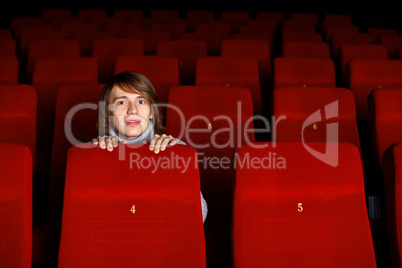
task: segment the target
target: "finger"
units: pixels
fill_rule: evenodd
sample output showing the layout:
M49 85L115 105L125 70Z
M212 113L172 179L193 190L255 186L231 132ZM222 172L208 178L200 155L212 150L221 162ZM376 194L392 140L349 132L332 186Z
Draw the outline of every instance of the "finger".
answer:
M108 137L104 140L106 141L107 150L109 151L113 151L113 142L111 137Z
M165 138L162 142L160 148L161 151L164 151L166 149L167 145L174 141L174 138L171 136L169 136Z
M160 138L160 135L156 134L155 134L153 138L152 138L150 142L149 147L150 150L154 150L154 145L155 147L156 140Z
M106 147L105 138L108 136L104 136L102 137L98 137L98 142L99 146L101 149L105 149Z
M98 139L97 138L93 138L91 141L91 143L97 145L98 143Z
M147 144L147 141L143 141L142 144Z
M122 144L127 144L127 141L122 141Z
M164 135L160 136L160 138L155 141L154 150L155 153L159 153L161 145L164 140L168 138L166 134L162 134Z
M118 141L117 137L113 136L112 137L112 143L114 148L118 146Z

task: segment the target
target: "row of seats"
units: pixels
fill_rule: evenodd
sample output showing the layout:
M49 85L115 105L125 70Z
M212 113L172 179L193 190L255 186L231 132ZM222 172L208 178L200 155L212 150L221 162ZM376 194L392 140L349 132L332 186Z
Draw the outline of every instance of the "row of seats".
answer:
M191 147L178 145L158 155L153 154L146 146L122 146L126 158L122 160L121 151L106 152L87 144L71 148L68 153L62 227L58 263L58 267L97 267L101 265L128 267L134 262L142 267L162 267L168 263L176 267L206 267L204 232L200 206L198 165L191 164L185 169L177 162L171 162L168 168L151 169L148 164L139 162L139 158L154 161L158 158L170 158L173 153L176 158L197 161L196 151ZM288 266L309 267L324 267L347 264L357 267L377 267L365 204L363 173L358 149L350 143L339 143L339 164L335 167L331 167L313 156L298 142L275 143L254 143L265 148L256 148L253 144L239 148L236 152L236 176L233 201L233 258L235 267L279 267ZM1 263L9 267L30 267L32 251L31 207L32 169L31 153L25 145L3 143L0 150L2 177L1 221L3 241L13 241L2 245L0 256ZM389 219L395 264L401 264L401 255L399 226L400 204L398 192L401 176L401 142L387 149L383 159L390 215ZM321 176L311 176L312 169ZM117 185L111 177L120 179ZM12 206L4 205L11 202Z
M227 165L232 165L235 146L255 142L253 115L252 93L248 88L203 86L181 86L170 89L168 102L181 110L168 109L166 121L167 133L182 139L188 144L196 148L204 161L200 169L202 189L206 198L214 208L211 212L210 219L219 219L224 211L228 212L228 204L221 204L225 201L230 202L235 175L233 169L209 164L217 159L227 159ZM338 141L353 144L361 154L361 147L357 125L353 94L348 89L329 87L284 87L275 89L273 93L274 106L273 111L275 121L269 122L265 130L269 139L275 142L303 142L308 147L325 155L327 148L313 147L315 141ZM96 127L97 101L103 86L102 84L80 85L64 85L59 88L55 113L54 131L51 155L49 194L49 223L36 229L37 241L47 244L46 239L57 239L54 232L58 233L57 223L60 219L63 200L64 178L68 148L75 144L88 141L97 135ZM2 141L22 142L30 147L35 146L35 108L32 101L35 97L35 89L29 85L2 85L0 89L5 110L1 115L5 120L2 125L11 127L3 132L9 135L2 136ZM397 130L401 123L398 119L402 113L398 104L402 98L400 89L377 89L369 96L374 100L370 103L371 119L374 139L372 144L378 147L379 154L371 156L380 162L382 152L394 143L402 140ZM16 109L16 102L10 107L10 99L15 99L15 93L26 98L21 100L20 109ZM220 235L231 235L221 230ZM37 250L42 251L44 247L36 246ZM206 148L199 148L205 144L211 145ZM26 128L31 125L29 136ZM188 131L193 129L202 130L198 132ZM54 257L54 255L41 254L43 256ZM215 226L205 227L214 230ZM57 242L53 248L57 249Z

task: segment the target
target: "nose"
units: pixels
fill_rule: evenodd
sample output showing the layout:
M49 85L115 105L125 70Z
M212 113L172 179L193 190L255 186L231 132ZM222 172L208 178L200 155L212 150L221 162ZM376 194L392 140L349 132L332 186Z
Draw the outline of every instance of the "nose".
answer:
M127 113L130 114L138 114L138 110L135 103L131 102L129 105Z

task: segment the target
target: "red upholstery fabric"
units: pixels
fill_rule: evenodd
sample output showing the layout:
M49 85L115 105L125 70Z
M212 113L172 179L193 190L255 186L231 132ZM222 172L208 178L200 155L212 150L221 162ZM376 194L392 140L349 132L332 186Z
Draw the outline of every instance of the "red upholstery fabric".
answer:
M221 39L230 38L231 31L231 27L230 24L216 20L208 22L204 23L199 23L195 25L195 32L210 32L219 33L221 37Z
M179 65L180 85L194 85L195 81L195 73L196 61L198 58L207 56L207 50L206 43L202 41L188 40L169 40L167 41L162 41L158 43L156 53L157 56L175 57L178 59Z
M157 44L161 41L169 40L170 36L168 32L150 31L133 31L128 33L128 37L131 38L139 39L143 41L145 55L154 55L156 54L156 50Z
M65 39L59 40L48 40L44 39L44 40L38 39L40 40L33 40L30 45L28 52L28 57L26 74L25 83L32 83L32 78L33 70L35 61L39 58L44 57L76 57L80 56L80 43L76 40L69 40Z
M355 34L359 33L359 28L355 25L329 25L325 28L324 39L325 41L330 42L330 41L332 37L335 33L350 33Z
M278 57L273 60L274 88L282 87L295 86L320 87L336 87L336 79L334 63L331 59L309 58L290 58Z
M169 96L169 103L180 110L167 109L166 134L178 137L197 150L199 154L199 164L202 192L208 203L208 218L205 223L206 247L208 264L221 265L226 265L231 262L231 240L232 188L234 181L233 157L235 146L254 141L252 95L249 89L233 87L203 86L182 86L171 88ZM243 130L250 131L244 134Z
M116 60L115 74L125 71L131 71L141 73L148 77L154 86L158 96L158 103L167 103L169 91L171 87L178 86L180 83L179 66L177 58L173 57L153 56L143 56L141 57L118 57Z
M93 45L92 56L98 59L98 79L99 83L106 83L113 77L115 68L115 61L118 56L144 56L144 50L143 41L132 38L110 38L106 39L95 39Z
M273 114L278 122L273 130L272 141L283 142L302 142L302 136L305 142L318 142L333 141L348 142L355 145L360 150L360 142L356 119L356 113L353 95L350 90L343 88L300 87L285 87L274 89L274 105ZM305 125L309 117L318 111L320 112L313 118L315 122ZM335 127L334 122L338 128L333 129L329 124ZM285 116L282 120L279 118Z
M401 196L402 188L401 190L402 171L401 167L402 161L402 145L400 142L392 145L383 153L382 161L384 176L385 196L388 231L389 246L390 250L390 255L393 267L400 267L402 262L402 245L401 222L401 209L402 201Z
M37 60L34 67L33 80L32 84L37 90L38 99L37 144L37 156L42 158L35 163L39 164L37 171L48 173L48 169L50 164L51 142L54 128L54 119L56 100L59 86L66 84L98 84L97 67L97 59L88 57L72 57L68 58L58 57L46 57Z
M251 146L245 146L236 151L237 163L235 193L234 197L233 240L234 267L323 267L377 267L365 201L364 182L361 161L358 150L354 145L347 143L339 143L339 166L333 167L316 158L304 148L302 143L294 143L277 143L275 148L272 143L266 143L266 148L258 149Z
M402 36L396 35L381 35L379 38L379 43L385 46L386 46L388 53L388 57L391 59L399 59L398 50L398 49L402 44Z
M339 51L341 73L344 82L347 83L348 79L346 76L350 71L347 71L349 60L356 59L371 59L388 60L388 55L387 50L385 46L380 44L342 44Z
M258 63L259 74L260 80L260 85L264 85L263 89L271 85L272 77L271 57L272 51L272 46L270 42L262 40L246 40L226 39L221 42L221 57L230 57L234 58L241 57L248 57L252 58L257 59Z
M298 42L302 41L311 42L323 42L323 39L321 34L317 33L301 33L293 32L289 32L287 33L283 33L282 38L282 43L287 42Z
M374 43L378 43L380 40L379 41L380 36L385 35L389 35L398 36L398 31L395 29L390 28L372 27L368 27L367 30L371 37L372 42Z
M28 147L22 144L12 143L1 143L0 148L0 168L1 172L0 181L0 239L1 243L0 258L1 267L31 268L32 245L32 158L31 153Z
M206 267L204 238L200 197L200 191L198 167L194 164L197 160L196 151L189 146L177 145L157 154L149 150L147 145L120 145L119 149L109 152L85 143L83 148L75 147L69 150L68 157L63 212L63 220L58 267L130 267L134 265L140 267ZM192 163L186 168L181 164L184 160ZM152 161L165 161L159 166L154 166Z
M295 41L291 42L282 42L282 57L301 57L322 58L331 59L330 47L329 47L328 43L322 42L318 42Z
M299 12L293 12L290 14L290 18L293 20L309 22L315 26L317 26L317 25L319 21L319 17L317 13Z
M176 40L180 38L181 34L185 33L186 31L186 25L182 23L176 23L172 22L167 24L165 23L156 23L151 25L150 29L151 31L162 32L168 32L169 34L169 38L172 40Z
M385 60L363 59L354 59L349 62L349 87L352 91L355 99L357 112L357 120L368 120L368 109L367 98L372 91L377 88L398 88L402 87L402 62L398 60Z
M402 141L402 108L401 104L402 98L402 89L390 89L383 88L379 89L374 89L368 98L370 130L371 132L373 156L377 171L381 173L381 159L387 148L394 144Z
M97 39L118 38L119 36L119 32L117 31L110 31L90 30L84 30L80 31L77 31L74 36L74 39L78 41L80 45L80 55L83 56L92 56L92 55L94 40Z
M210 56L216 56L220 54L220 48L222 39L221 38L220 34L216 33L204 32L197 32L199 33L191 32L185 32L187 33L183 33L180 37L181 40L192 40L201 41L205 42L207 49L207 55Z
M0 45L0 56L17 56L16 51L16 42L14 38L8 37L1 37L0 35L1 40Z
M18 84L19 82L19 58L16 57L18 56L0 56L0 84Z
M35 88L30 85L18 84L20 85L0 85L0 123L1 127L0 138L0 142L5 143L17 143L26 145L30 149L33 159L35 159L36 147L36 143L37 97Z
M107 17L107 10L102 8L83 8L78 10L78 14L77 16L80 20L84 21L89 22L91 18L98 18Z
M169 23L178 19L179 15L177 10L169 9L164 9L166 10L160 9L151 9L150 12L149 16L152 22L155 23Z
M258 59L248 58L240 58L224 57L202 57L197 60L196 69L195 85L200 86L215 86L238 87L250 88L252 94L254 114L262 114L262 104L260 82L258 63Z
M346 33L340 32L342 33L335 33L333 34L329 43L332 49L331 52L335 60L339 60L339 52L341 45L348 44L371 44L371 39L368 33Z

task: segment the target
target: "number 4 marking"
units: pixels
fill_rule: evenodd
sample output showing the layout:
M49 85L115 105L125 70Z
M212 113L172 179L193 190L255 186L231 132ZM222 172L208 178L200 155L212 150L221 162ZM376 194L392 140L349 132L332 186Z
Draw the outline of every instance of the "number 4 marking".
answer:
M134 215L136 211L135 206L136 205L133 205L130 210Z

